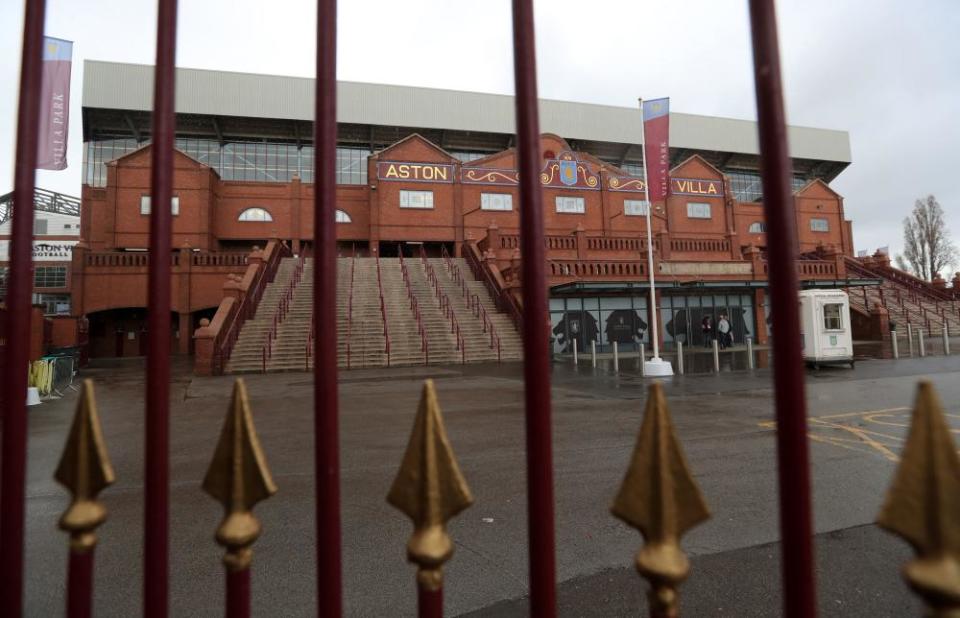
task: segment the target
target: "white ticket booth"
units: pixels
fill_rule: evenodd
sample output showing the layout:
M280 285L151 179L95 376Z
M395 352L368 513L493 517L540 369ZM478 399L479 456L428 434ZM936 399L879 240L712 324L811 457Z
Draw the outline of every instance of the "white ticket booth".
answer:
M800 292L800 304L802 348L804 360L808 363L818 366L822 364L849 364L854 367L852 332L848 295L842 290L804 290Z

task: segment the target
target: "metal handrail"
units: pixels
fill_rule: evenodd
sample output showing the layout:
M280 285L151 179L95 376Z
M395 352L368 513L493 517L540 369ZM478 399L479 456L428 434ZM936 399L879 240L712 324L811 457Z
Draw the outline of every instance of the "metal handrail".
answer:
M470 268L475 278L482 282L499 310L507 314L511 319L517 332L522 332L522 311L512 296L505 290L500 289L489 272L483 267L477 254L475 245L465 242L463 255L467 264Z
M347 352L347 369L351 369L351 343L352 339L353 305L353 300L356 260L357 258L355 249L354 249L351 263L350 284L348 302L348 317L347 340L346 344Z
M273 245L273 249L263 269L258 271L257 275L252 283L252 288L242 299L237 309L228 320L230 325L225 329L221 329L213 341L214 356L217 360L214 373L220 374L232 354L232 350L246 321L254 317L267 284L272 281L279 266L281 260L289 251L286 246L278 243Z
M450 258L445 247L441 247L441 252L452 280L460 289L463 294L467 308L477 317L481 319L482 328L484 333L490 333L490 349L498 348L498 362L501 358L500 337L496 334L494 324L480 298L478 294L470 292L465 278L459 268ZM432 277L439 290L439 281L431 266ZM449 297L446 302L449 303Z
M418 326L418 332L421 338L421 350L424 354L424 361L425 365L429 364L429 346L425 328L423 324L418 300L413 292L410 279L409 270L404 259L402 249L398 250L401 272L410 302L410 306Z
M376 257L377 278L379 293L381 314L383 322L383 330L385 341L385 353L387 357L387 366L389 367L391 363L391 345L388 327L388 322L384 298L379 253Z
M266 360L272 359L272 349L273 343L277 340L279 327L285 319L289 312L295 290L301 279L304 268L305 262L301 254L290 278L286 284L283 293L272 318L271 327L268 331L266 340L263 346L263 355L264 360L262 371L266 373Z
M440 308L443 312L445 317L451 320L451 334L455 334L457 349L461 351L462 363L466 362L465 338L463 337L459 322L457 318L448 296L441 288L437 275L431 264L427 262L425 252L421 245L421 256L425 272L428 279L435 289L435 294L438 300Z

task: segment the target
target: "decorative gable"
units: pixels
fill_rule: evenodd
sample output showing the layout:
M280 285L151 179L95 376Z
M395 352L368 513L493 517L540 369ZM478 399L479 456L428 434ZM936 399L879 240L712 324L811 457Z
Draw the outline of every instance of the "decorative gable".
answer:
M794 195L798 197L814 199L840 200L841 196L822 180L817 177L795 191Z

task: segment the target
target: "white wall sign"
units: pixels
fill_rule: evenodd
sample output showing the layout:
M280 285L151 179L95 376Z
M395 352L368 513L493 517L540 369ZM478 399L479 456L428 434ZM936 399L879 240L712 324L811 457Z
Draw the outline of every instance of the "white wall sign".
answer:
M72 250L78 241L49 241L35 240L33 243L33 261L38 262L59 262L70 261L72 257ZM0 262L5 262L10 260L10 240L0 240Z

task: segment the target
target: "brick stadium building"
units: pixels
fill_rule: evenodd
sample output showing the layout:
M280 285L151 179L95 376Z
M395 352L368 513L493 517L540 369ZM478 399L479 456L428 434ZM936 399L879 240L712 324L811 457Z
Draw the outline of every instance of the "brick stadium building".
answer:
M519 311L518 195L512 97L383 85L341 83L338 94L337 233L339 255L388 258L451 255L448 267L470 272L446 274L484 282L492 312ZM234 322L227 300L239 305L260 277L275 278L279 253L307 254L312 236L312 79L179 69L173 217L173 347L181 353L220 354L224 333ZM650 310L644 288L647 281L645 196L640 175L640 116L637 109L542 100L542 169L551 317L557 352L595 340L601 345L643 341ZM755 122L672 113L671 118L671 196L651 207L662 341L698 344L700 317L725 312L732 317L735 341L767 339L765 239ZM89 323L92 356L143 354L146 317L146 255L149 221L151 66L86 61L83 88L84 171L80 243L74 251L67 290L77 324ZM845 218L843 200L828 184L851 162L846 132L794 127L790 131L800 252L799 273L804 286L859 288L854 321L862 334L870 330L870 301L880 292L878 273L853 259L851 222Z

